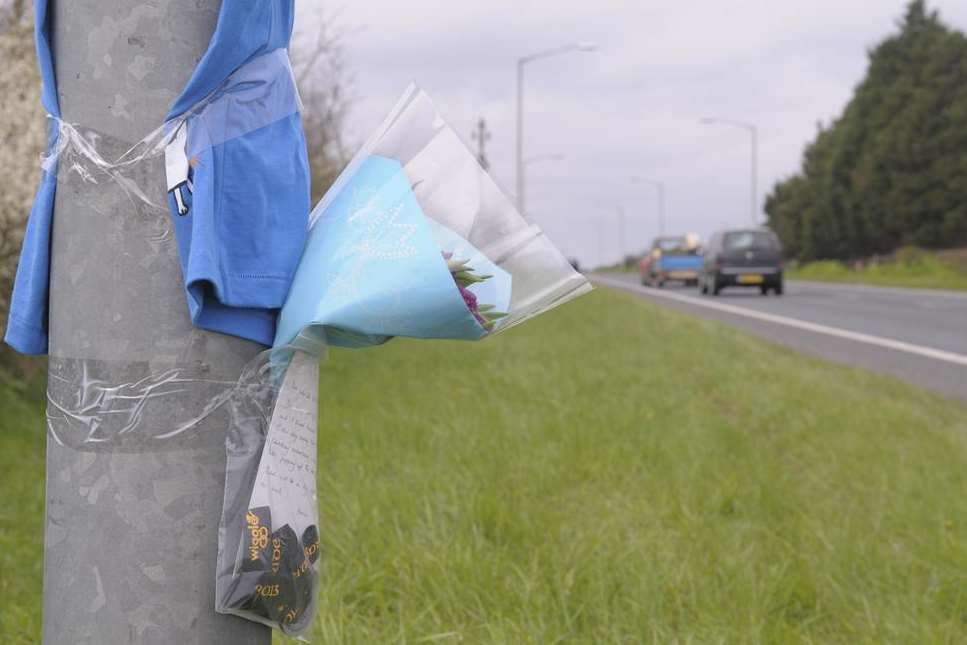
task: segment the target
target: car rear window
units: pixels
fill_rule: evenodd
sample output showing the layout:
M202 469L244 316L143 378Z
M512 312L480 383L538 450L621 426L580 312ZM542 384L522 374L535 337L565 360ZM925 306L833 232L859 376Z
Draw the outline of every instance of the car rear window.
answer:
M664 252L671 252L683 250L686 244L684 236L679 238L662 238L656 241L656 246Z
M658 238L654 243L654 247L662 252L662 254L677 255L694 255L700 253L700 248L697 244L697 241L691 241L686 237L676 237Z
M773 234L769 232L759 231L744 231L738 232L727 233L724 238L724 247L726 251L738 251L751 249L770 250L778 250L778 245L777 240Z

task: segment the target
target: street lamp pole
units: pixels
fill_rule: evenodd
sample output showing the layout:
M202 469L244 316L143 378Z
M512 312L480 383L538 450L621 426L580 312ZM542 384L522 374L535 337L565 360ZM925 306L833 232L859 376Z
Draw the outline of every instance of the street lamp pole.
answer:
M117 445L104 441L89 451L73 449L53 434L47 435L46 520L43 576L42 642L46 645L145 644L270 645L272 632L261 624L214 612L217 543L225 486L227 417L204 412L211 409L212 384L235 383L244 366L263 349L256 343L194 327L188 315L179 262L166 203L161 214L131 196L120 182L90 182L65 167L63 157L54 204L49 301L50 338L48 396L52 427L79 440L88 438L81 428L103 440L120 422L94 425L92 418L131 414L143 436L131 431ZM147 3L124 0L53 0L47 4L57 89L64 121L83 124L99 134L98 150L113 160L164 120L168 101L183 88L214 33L221 0L163 0ZM165 199L164 159L151 155L137 165L138 178L152 195ZM199 419L196 429L158 442L154 437L173 429L176 419ZM111 51L114 67L99 75L102 51ZM123 72L147 61L151 75ZM163 397L177 380L183 391L166 401ZM107 42L90 37L110 25ZM57 414L57 401L76 406ZM130 16L119 27L117 16Z
M522 215L526 215L526 186L524 154L524 92L525 66L533 61L573 52L591 52L597 50L597 45L592 42L579 42L521 57L517 62L517 130L516 153L516 175L517 183L516 192L518 208Z
M700 120L702 124L719 124L731 126L746 130L750 134L751 154L751 222L753 226L757 225L758 215L758 138L758 128L755 124L729 119L707 117Z

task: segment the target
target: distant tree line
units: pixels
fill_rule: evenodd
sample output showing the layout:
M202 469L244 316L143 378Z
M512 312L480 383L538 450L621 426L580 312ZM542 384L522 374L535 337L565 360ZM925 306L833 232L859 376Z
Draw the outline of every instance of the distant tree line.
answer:
M827 126L820 125L818 135L806 148L800 173L776 184L765 205L769 226L780 236L788 255L802 260L829 259L845 260L889 253L904 245L937 248L967 246L967 36L943 24L937 12L928 10L925 0L913 0L898 24L899 32L869 50L869 69L841 117Z

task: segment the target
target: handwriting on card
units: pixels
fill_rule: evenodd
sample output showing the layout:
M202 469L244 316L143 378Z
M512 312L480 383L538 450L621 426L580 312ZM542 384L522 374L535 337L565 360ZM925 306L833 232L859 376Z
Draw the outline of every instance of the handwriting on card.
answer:
M316 521L316 434L318 383L318 359L302 352L297 352L288 367L278 394L258 469L250 507L268 506L272 509L273 529L288 524L299 532Z

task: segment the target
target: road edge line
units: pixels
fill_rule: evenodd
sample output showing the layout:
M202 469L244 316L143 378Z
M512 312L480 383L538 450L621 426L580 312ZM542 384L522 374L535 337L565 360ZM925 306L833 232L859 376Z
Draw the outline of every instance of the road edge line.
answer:
M680 302L687 305L702 307L730 314L799 329L811 332L929 358L967 367L967 356L947 351L863 333L801 320L790 317L756 311L732 305L684 296L674 293L657 289L652 289L602 276L590 276L591 280L606 286Z

